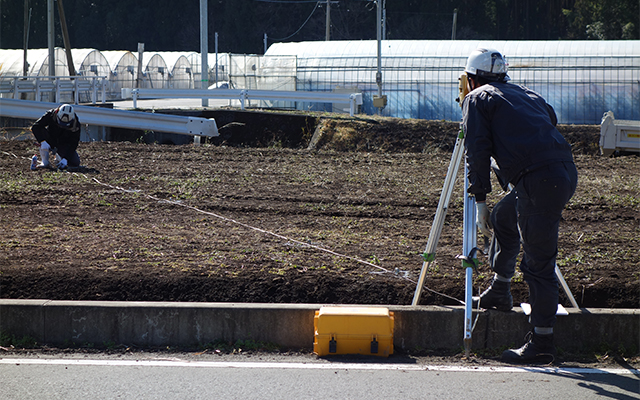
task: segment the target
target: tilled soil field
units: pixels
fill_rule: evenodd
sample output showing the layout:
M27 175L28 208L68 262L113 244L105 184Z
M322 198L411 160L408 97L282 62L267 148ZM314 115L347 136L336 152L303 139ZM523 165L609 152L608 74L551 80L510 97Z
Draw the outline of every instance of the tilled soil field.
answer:
M278 136L265 129L257 145L228 139L200 145L166 145L125 142L80 143L79 151L84 167L76 171L29 171L29 158L37 151L31 140L0 140L0 298L26 299L377 304L411 304L425 248L458 129L455 123L366 117L360 119L319 117L312 149L307 149L311 134L302 135L296 148L285 148ZM633 155L606 158L598 155L599 126L561 126L561 131L573 145L580 179L577 191L565 210L560 233L558 264L580 307L633 308L640 307L640 157ZM464 271L457 256L462 252L462 173L461 169L438 248L436 261L429 272L420 304L458 304L464 293ZM492 275L484 256L480 256L481 266L474 276L476 292L485 289ZM519 273L513 283L514 301L527 301L528 289ZM495 203L502 197L497 183L487 202ZM562 303L569 305L561 290Z

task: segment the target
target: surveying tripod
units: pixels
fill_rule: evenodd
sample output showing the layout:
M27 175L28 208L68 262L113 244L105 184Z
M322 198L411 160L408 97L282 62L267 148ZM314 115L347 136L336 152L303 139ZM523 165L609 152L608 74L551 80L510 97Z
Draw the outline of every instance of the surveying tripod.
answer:
M466 192L469 185L467 164L465 161L464 176L463 246L462 261L462 265L465 269L465 299L464 334L463 338L465 350L465 356L469 358L472 340L472 296L473 270L477 268L478 260L476 256L478 251L477 245L476 206L475 198ZM459 167L463 159L464 149L464 131L461 129L457 137L432 226L425 251L423 255L424 260L413 299L412 305L418 305L427 272L434 261L438 242L441 235ZM579 308L559 269L556 264L555 273L557 278L574 308ZM468 92L467 77L465 72L459 77L459 96L457 100L462 107L462 101ZM560 304L558 309L566 313ZM528 315L530 309L523 307Z

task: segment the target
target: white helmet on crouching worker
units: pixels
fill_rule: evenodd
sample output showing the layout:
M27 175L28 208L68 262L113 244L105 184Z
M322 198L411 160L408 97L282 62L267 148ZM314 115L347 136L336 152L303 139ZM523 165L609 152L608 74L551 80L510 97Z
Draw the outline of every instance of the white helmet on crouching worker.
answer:
M478 48L472 52L468 58L465 70L466 73L488 81L508 81L510 78L507 73L508 69L508 64L503 56L499 51L492 49Z
M72 106L68 104L62 104L56 111L56 120L59 126L66 128L71 127L75 119L75 115L74 110Z

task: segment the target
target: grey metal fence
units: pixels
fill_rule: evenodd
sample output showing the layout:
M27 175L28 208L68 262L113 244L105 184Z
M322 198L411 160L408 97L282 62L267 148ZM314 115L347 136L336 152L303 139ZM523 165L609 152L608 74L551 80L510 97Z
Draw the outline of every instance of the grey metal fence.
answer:
M639 120L640 116L640 57L562 57L509 58L511 83L526 85L541 94L556 110L560 123L575 124L599 124L604 112L613 110L617 118ZM464 67L467 57L390 57L382 58L383 92L388 98L388 102L381 114L394 117L458 121L461 117L461 111L457 101L458 78ZM376 59L372 57L344 57L331 59L313 58L298 59L296 68L297 90L315 91L330 91L338 87L356 87L364 96L363 113L372 114L377 111L373 106L373 95L377 93L376 76Z

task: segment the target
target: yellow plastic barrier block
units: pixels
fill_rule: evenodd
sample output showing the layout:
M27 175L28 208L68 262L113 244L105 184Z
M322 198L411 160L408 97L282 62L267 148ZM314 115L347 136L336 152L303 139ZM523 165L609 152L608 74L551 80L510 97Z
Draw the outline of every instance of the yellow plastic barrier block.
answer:
M382 356L386 357L393 353L394 314L385 307L362 307L332 306L330 307L322 307L315 313L314 322L314 352L320 356L339 354L354 354Z

